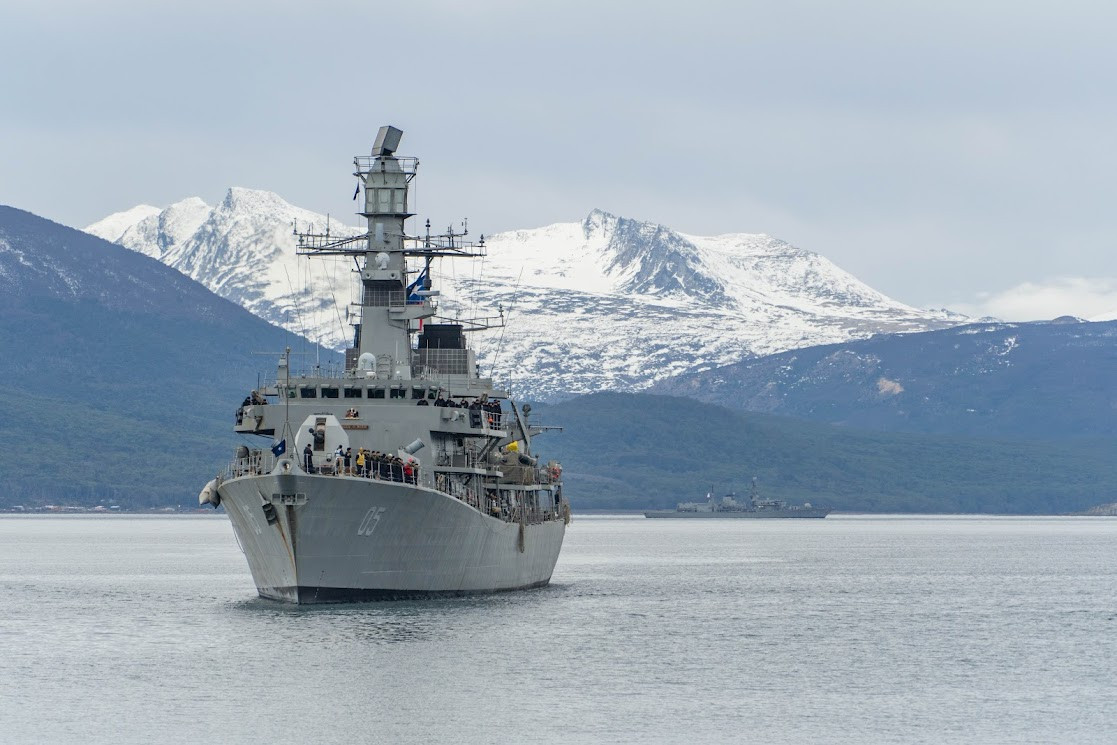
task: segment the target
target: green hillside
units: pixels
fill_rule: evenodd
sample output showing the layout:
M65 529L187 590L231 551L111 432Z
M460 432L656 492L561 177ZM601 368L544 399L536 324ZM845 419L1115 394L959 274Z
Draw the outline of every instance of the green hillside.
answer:
M1117 499L1117 442L1106 439L1066 442L1013 441L860 431L783 417L737 412L687 399L651 395L606 393L583 397L555 405L537 405L531 416L536 423L563 426L563 433L545 433L534 443L543 456L563 460L569 497L576 507L673 507L675 503L703 498L706 492L746 491L750 479L755 475L765 496L823 504L842 510L942 512L1057 513L1072 511Z

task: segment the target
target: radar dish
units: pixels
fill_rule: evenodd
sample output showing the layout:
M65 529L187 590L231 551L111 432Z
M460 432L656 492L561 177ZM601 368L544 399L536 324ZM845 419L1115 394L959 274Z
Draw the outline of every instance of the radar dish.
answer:
M372 153L373 156L389 156L393 154L399 146L402 135L402 130L390 125L385 125L380 128L373 146Z

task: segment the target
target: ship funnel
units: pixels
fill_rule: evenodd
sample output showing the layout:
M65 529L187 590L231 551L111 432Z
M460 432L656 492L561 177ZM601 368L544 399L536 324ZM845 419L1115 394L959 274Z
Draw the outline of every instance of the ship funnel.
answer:
M420 439L417 439L402 449L410 455L413 455L426 446L424 442Z

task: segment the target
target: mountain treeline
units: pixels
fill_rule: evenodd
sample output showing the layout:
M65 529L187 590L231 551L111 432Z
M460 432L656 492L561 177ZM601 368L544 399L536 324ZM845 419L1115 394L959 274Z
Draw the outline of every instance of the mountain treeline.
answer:
M680 398L642 394L601 393L553 405L537 405L531 416L537 423L564 427L561 433L549 432L535 440L536 449L545 457L562 459L569 498L574 506L610 508L673 507L677 502L701 500L708 491L746 493L754 475L764 496L858 511L1023 513L1066 513L1117 499L1117 440L1102 438L1068 441L1001 440L864 431L784 417L742 412Z

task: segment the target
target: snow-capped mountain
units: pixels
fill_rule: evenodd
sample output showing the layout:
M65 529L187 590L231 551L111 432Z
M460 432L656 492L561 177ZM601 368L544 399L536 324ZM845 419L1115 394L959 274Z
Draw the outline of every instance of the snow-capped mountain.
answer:
M475 334L473 342L488 374L491 368L522 397L545 398L606 389L638 390L666 377L792 349L867 337L880 332L912 332L957 325L969 319L946 311L918 310L886 297L818 255L762 234L737 233L710 237L686 235L657 224L637 221L594 210L584 221L486 236L487 254L483 260L441 260L435 266L442 313L450 318L493 315L502 308L507 327ZM234 188L214 208L193 197L154 213L147 206L112 215L85 230L163 261L260 316L340 350L352 338L346 312L356 288L352 263L340 258L311 260L295 256L292 228L324 230L327 217L294 207L271 192ZM330 222L331 234L354 235L359 230Z

